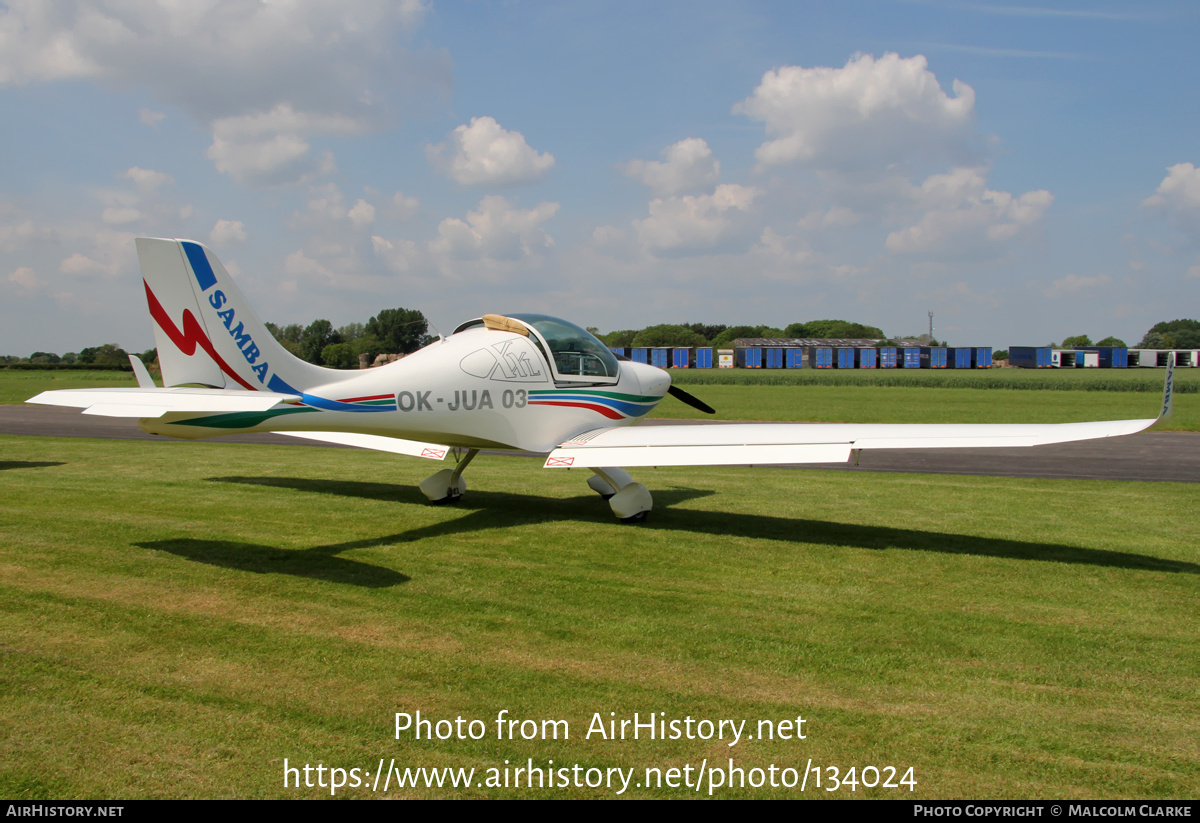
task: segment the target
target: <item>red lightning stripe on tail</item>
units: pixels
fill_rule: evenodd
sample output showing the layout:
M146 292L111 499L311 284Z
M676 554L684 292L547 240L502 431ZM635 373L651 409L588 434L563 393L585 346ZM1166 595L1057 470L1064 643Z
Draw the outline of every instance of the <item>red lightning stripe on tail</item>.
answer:
M218 354L199 323L188 309L183 310L183 332L178 329L149 287L148 283L144 282L149 309L153 319L180 351L189 356L193 356L198 345L218 364L221 370L245 388L253 391L258 389L238 375Z

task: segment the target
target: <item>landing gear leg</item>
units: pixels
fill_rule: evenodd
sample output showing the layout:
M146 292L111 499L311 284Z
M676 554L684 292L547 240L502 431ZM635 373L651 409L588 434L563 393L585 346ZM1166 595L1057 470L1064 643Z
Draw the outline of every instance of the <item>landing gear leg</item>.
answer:
M652 506L652 497L644 485L634 482L629 474L622 469L614 467L592 468L594 476L588 479L588 485L608 501L613 512L622 522L635 523L644 521Z
M432 502L439 505L456 503L466 491L466 485L461 475L467 466L478 453L480 449L469 449L465 456L459 459L454 469L444 469L436 473L419 484L420 491Z

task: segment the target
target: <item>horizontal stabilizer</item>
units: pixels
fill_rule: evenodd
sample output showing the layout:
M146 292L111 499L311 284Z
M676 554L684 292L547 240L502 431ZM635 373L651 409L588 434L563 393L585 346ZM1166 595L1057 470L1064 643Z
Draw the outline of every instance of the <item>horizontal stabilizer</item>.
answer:
M258 391L192 388L115 388L58 390L44 392L24 402L37 404L81 408L87 414L115 417L154 418L173 412L196 413L265 411L280 404L300 402L300 395Z
M276 433L288 436L405 455L437 460L443 460L450 448L442 445L369 434L332 432L290 431L281 431Z

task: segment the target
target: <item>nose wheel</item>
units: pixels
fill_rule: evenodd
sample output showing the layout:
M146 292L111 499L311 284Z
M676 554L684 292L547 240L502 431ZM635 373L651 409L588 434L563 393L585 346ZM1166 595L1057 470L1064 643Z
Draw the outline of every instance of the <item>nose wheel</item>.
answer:
M589 487L607 500L613 512L623 523L639 523L645 521L648 513L652 508L653 501L648 489L642 484L633 481L630 475L622 469L614 467L591 468L595 475L588 480Z

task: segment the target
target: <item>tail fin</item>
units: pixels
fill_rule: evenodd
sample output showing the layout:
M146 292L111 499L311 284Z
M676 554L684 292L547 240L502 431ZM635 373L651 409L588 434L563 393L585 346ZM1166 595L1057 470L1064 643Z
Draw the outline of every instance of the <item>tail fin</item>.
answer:
M195 384L219 388L263 389L295 395L343 375L302 361L283 348L261 322L216 256L201 244L186 240L139 238L135 239L157 346L164 387Z

